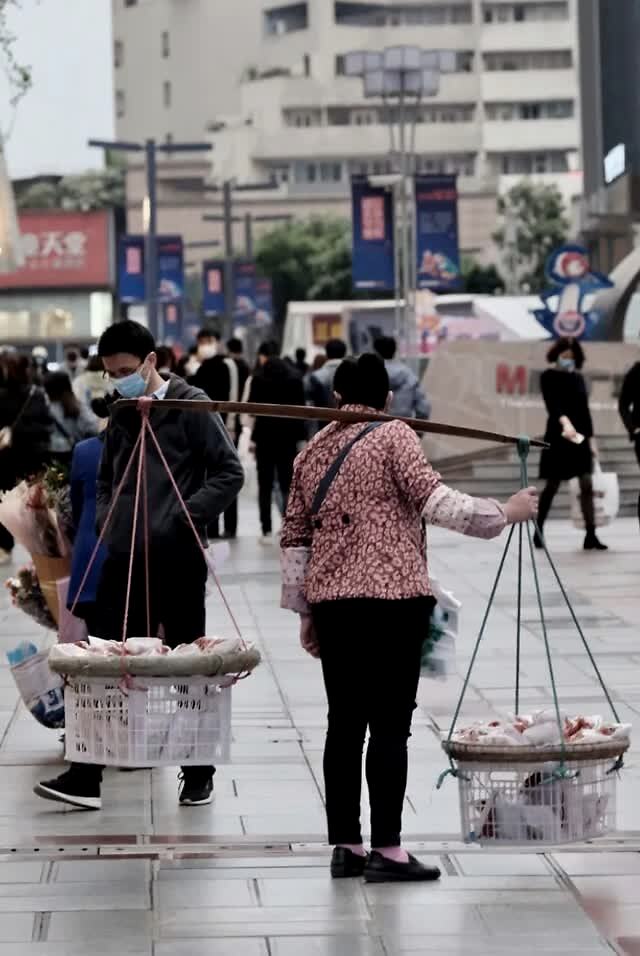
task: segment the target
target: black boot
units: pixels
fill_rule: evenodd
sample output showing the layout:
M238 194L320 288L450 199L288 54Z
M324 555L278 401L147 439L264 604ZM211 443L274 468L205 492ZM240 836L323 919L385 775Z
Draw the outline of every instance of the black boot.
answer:
M597 538L595 526L587 526L584 544L584 550L591 551L607 551L608 547Z
M544 548L544 543L543 530L542 526L538 525L535 532L533 540L534 546L536 549L540 550Z

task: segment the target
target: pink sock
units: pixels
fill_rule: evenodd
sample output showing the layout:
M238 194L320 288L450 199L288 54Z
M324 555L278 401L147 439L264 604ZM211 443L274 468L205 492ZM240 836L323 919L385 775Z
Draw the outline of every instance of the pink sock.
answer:
M355 855L362 857L366 857L366 852L362 844L353 845L347 844L338 844L337 846L348 850Z
M385 858L397 863L405 863L409 862L409 856L406 850L399 846L392 847L376 848L376 852L380 853Z

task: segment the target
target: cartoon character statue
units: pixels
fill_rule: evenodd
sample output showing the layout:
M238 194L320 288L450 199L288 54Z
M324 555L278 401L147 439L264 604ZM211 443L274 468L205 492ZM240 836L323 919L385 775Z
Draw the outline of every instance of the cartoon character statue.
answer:
M600 290L612 287L613 283L608 277L591 269L587 249L577 244L569 244L559 248L552 253L546 263L545 272L553 287L544 292L540 296L544 303L544 308L533 311L542 326L556 338L567 337L577 339L592 339L600 317L598 312L583 310L583 304L586 296ZM558 299L554 309L551 305L552 299Z

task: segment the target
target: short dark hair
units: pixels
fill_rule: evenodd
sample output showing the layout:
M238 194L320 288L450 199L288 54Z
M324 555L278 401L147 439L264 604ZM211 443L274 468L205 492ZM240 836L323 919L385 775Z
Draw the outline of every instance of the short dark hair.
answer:
M395 357L397 349L397 344L395 338L388 336L379 336L374 342L374 351L384 360L391 360Z
M334 390L340 397L340 405L352 404L363 405L379 410L384 409L390 388L388 374L383 361L379 356L371 354L364 354L357 359L353 358L348 358L343 361L336 371L333 383Z
M572 352L575 363L576 369L581 370L585 362L585 354L580 343L576 339L568 338L559 338L547 353L547 361L552 364L556 363L561 355L568 351Z
M213 338L220 342L221 336L217 330L205 327L199 330L196 337L196 341L200 342L206 339Z
M307 353L305 348L297 348L295 352L295 356L296 360L301 361L305 361Z
M331 360L342 359L347 355L347 346L345 342L340 339L335 338L328 341L325 348L327 358Z
M271 358L279 356L280 352L278 344L272 339L261 344L258 350L258 355L269 358Z
M153 335L146 327L132 320L126 320L116 323L107 328L100 338L98 345L98 355L102 358L107 358L122 353L133 355L143 361L152 352L156 351L156 345Z
M244 350L243 343L241 339L236 337L233 337L227 341L227 350L231 353L238 354L242 354Z

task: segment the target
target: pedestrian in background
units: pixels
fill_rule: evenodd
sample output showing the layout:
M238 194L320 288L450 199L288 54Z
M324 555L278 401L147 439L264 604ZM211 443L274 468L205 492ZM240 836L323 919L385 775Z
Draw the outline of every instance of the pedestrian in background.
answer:
M594 461L598 454L584 377L581 373L586 358L580 343L573 339L563 338L557 341L546 356L550 366L541 376L541 389L548 415L548 419L544 439L550 446L541 453L540 476L546 483L540 497L539 519L538 524L541 533L556 495L562 482L577 478L580 485L581 506L586 530L584 550L606 551L607 547L598 539L596 532L592 477ZM542 536L536 534L535 543L539 549L543 546Z
M45 389L49 402L49 410L53 424L50 436L49 450L52 459L62 464L70 464L73 450L78 442L98 434L98 422L91 410L78 400L72 388L71 382L66 372L56 372L49 375L45 381Z
M42 470L49 460L49 448L52 423L44 391L33 382L31 362L28 358L13 352L5 352L0 357L0 491L10 490L22 480ZM0 524L0 564L6 564L10 562L15 540L5 527Z
M630 438L634 444L637 458L640 465L640 362L637 362L629 371L624 379L619 400L619 411ZM638 517L640 522L640 495L638 501Z
M77 375L72 384L73 391L80 403L87 411L91 411L92 402L97 399L103 398L106 393L106 384L102 362L97 354L89 357L85 369Z
M419 438L408 425L397 421L378 425L330 423L298 457L281 539L283 570L282 606L301 614L301 646L321 661L329 709L324 759L325 794L330 844L335 845L331 866L333 877L365 876L369 882L435 880L441 875L437 868L424 865L401 848L401 824L407 778L407 749L420 672L422 649L435 601L431 595L423 526L425 522L479 538L496 538L509 523L529 520L538 509L535 488L518 493L504 507L493 501L473 498L445 487L426 459ZM338 407L355 412L382 412L390 399L388 373L378 356L366 355L342 363L334 378ZM369 739L366 762L373 850L368 857L363 846L361 827L362 754L368 729Z
M272 504L276 477L285 508L292 478L294 461L300 444L306 437L305 423L301 420L257 416L254 421L252 439L255 450L258 485L259 509L262 534L261 543L267 545L272 543ZM279 356L277 343L269 342L260 346L257 365L251 381L249 401L260 404L289 405L304 405L304 392L302 380Z
M325 347L326 359L319 368L309 374L305 382L306 389L305 394L306 404L313 407L326 408L336 408L333 390L333 380L337 369L347 353L347 346L341 339L331 339ZM310 421L307 426L307 432L310 439L327 424L321 421Z
M65 351L65 356L61 371L65 371L72 382L77 376L83 372L86 367L86 360L83 359L80 348L74 345L68 347Z
M389 410L390 414L401 417L429 420L431 413L431 404L421 387L417 375L404 363L396 359L397 345L396 340L391 337L379 337L374 343L374 351L384 360L390 383L390 388L393 396Z
M295 366L302 377L306 376L309 370L309 363L306 361L307 355L306 349L302 348L297 348L295 354Z

